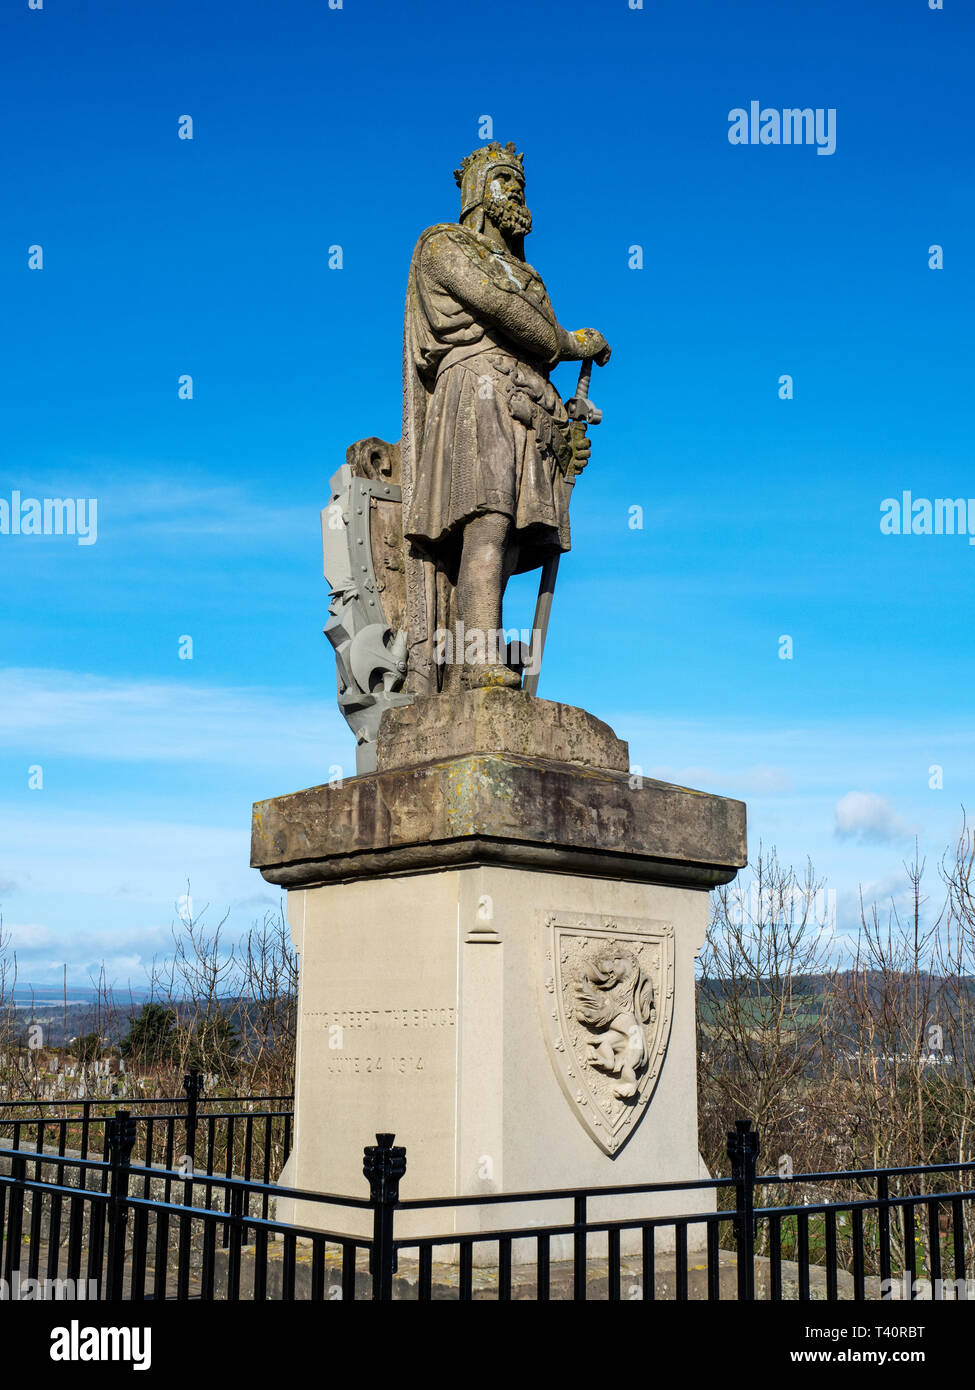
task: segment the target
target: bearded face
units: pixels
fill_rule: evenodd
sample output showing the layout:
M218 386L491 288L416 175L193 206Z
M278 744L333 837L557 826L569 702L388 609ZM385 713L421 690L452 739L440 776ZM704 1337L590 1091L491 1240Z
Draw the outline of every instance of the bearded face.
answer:
M532 217L529 209L521 202L516 202L508 196L499 196L491 195L485 199L484 207L487 215L505 234L524 236L531 232Z
M531 214L524 201L523 182L512 171L499 170L491 179L485 194L483 205L486 214L503 233L516 236L525 236L531 231L532 221Z

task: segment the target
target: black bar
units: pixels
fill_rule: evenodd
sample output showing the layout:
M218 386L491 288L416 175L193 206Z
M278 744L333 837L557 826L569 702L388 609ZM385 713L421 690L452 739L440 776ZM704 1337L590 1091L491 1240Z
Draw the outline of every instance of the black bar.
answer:
M107 1281L103 1280L103 1263L105 1244L105 1230L107 1214L106 1204L102 1202L91 1202L89 1206L89 1242L87 1272L87 1279L97 1284L99 1299L112 1297L108 1288Z
M30 1206L31 1210L27 1277L33 1279L38 1278L41 1240L41 1220L44 1203L44 1193L36 1188L30 1193ZM35 1166L35 1182L42 1181L41 1166L38 1162Z
M253 1134L253 1114L248 1114L245 1121L245 1139L243 1178L248 1182L251 1176L252 1162Z
M131 1156L136 1136L136 1122L127 1110L121 1108L106 1125L105 1130L110 1152L110 1199L108 1207L108 1251L106 1275L106 1298L116 1300L122 1298L125 1257L125 1245L128 1214L128 1195Z
M782 1300L782 1273L781 1218L778 1214L774 1214L769 1217L770 1267L770 1299L777 1302Z
M862 1301L865 1297L865 1278L863 1224L863 1209L858 1207L852 1210L853 1271L854 1290L853 1295L855 1300Z
M914 1300L917 1296L916 1283L916 1256L914 1203L907 1201L902 1203L905 1272L908 1276L910 1281L910 1299Z
M952 1213L954 1274L957 1291L958 1281L962 1281L963 1292L961 1296L967 1300L967 1286L964 1217L962 1199L956 1198L952 1202Z
M166 1137L165 1152L163 1161L165 1169L172 1170L174 1165L175 1145L175 1120L173 1116L169 1116L166 1120ZM164 1199L167 1203L172 1201L172 1182L171 1178L166 1178L164 1185Z
M800 1301L809 1301L810 1297L809 1229L808 1213L802 1212L797 1215L797 1252L798 1274L798 1297Z
M130 1300L135 1301L145 1301L146 1262L148 1243L148 1212L145 1207L139 1206L134 1209L133 1220L132 1247L132 1262L130 1278Z
M216 1116L211 1115L206 1117L208 1126L207 1145L206 1171L208 1175L213 1173L215 1145L215 1134ZM212 1198L213 1188L212 1184L207 1183L205 1193L205 1204L208 1208L212 1206Z
M296 1247L296 1236L290 1231L285 1233L282 1266L282 1301L294 1301L295 1293Z
M472 1285L473 1259L473 1241L468 1239L461 1242L459 1253L459 1301L472 1301L473 1295Z
M418 1299L422 1301L432 1301L432 1259L433 1249L429 1244L425 1244L420 1247L419 1254L419 1276Z
M373 1206L373 1239L370 1251L370 1266L372 1277L372 1293L374 1301L391 1301L393 1294L393 1276L396 1270L396 1250L394 1236L394 1217L398 1199L399 1183L406 1170L406 1150L402 1147L393 1147L394 1133L376 1134L377 1144L364 1149L363 1173L370 1185L370 1199Z
M735 1184L736 1204L735 1232L737 1259L738 1301L755 1301L754 1255L755 1228L754 1215L754 1193L757 1159L760 1149L759 1135L751 1130L751 1120L737 1120L735 1130L728 1133L727 1151L732 1167L732 1178Z
M688 1301L688 1259L687 1236L687 1222L675 1222L675 1257L676 1297L677 1301Z
M505 1237L499 1241L499 1264L498 1269L499 1301L510 1301L512 1289L512 1243L511 1238Z
M164 1300L166 1295L168 1268L169 1226L169 1213L165 1211L159 1211L157 1215L155 1249L155 1264L153 1288L153 1295L155 1300Z
M326 1298L325 1277L326 1250L324 1238L314 1236L312 1246L312 1256L311 1271L312 1275L311 1296L312 1301L322 1301ZM266 1251L266 1233L259 1228L256 1235L255 1252L255 1261L258 1259L261 1245L261 1238L264 1237Z
M203 1238L201 1262L201 1298L205 1301L213 1300L215 1295L215 1271L216 1233L217 1223L215 1217L203 1217ZM255 1299L257 1294L255 1290Z
M642 1226L642 1252L644 1301L655 1301L655 1225L650 1224Z
M178 1221L177 1284L177 1292L176 1296L178 1301L188 1301L190 1294L190 1272L192 1229L192 1218L188 1212L179 1216Z
M892 1275L890 1232L889 1181L886 1174L880 1174L877 1179L879 1265L881 1282L891 1281Z
M585 1301L587 1296L587 1233L586 1229L587 1213L587 1199L583 1193L574 1198L573 1233L573 1292L575 1301Z
M609 1301L620 1301L620 1294L621 1273L620 1266L620 1229L615 1227L609 1230L608 1238L607 1296Z
M152 1167L154 1159L154 1130L155 1120L153 1116L148 1116L145 1121L146 1129L146 1137L144 1161L146 1167ZM143 1198L148 1201L151 1196L151 1178L147 1173L143 1182Z
M550 1236L546 1233L542 1233L537 1236L536 1275L536 1301L550 1301Z
M825 1225L827 1301L838 1301L837 1246L837 1225L835 1209L829 1209L825 1215Z
M227 1301L238 1301L240 1294L243 1200L244 1194L240 1187L229 1189L231 1208L229 1226L229 1240Z
M47 1276L50 1280L58 1277L60 1257L60 1244L63 1197L62 1193L55 1191L51 1196L48 1235L48 1245ZM63 1169L59 1169L57 1177L57 1184L61 1185L63 1181Z
M352 1241L343 1242L342 1289L343 1300L355 1301L356 1295L356 1246ZM421 1249L421 1271L422 1269L423 1252Z
M935 1200L928 1203L929 1254L928 1263L929 1274L933 1283L933 1296L936 1300L941 1298L943 1292L941 1288L942 1268L940 1233L940 1202Z
M77 1283L81 1275L82 1246L85 1211L84 1199L80 1197L71 1197L70 1204L68 1250L67 1268L66 1277Z
M719 1244L720 1234L718 1223L715 1219L707 1222L707 1285L709 1301L720 1301L720 1248Z
M26 1161L22 1158L11 1159L11 1173L13 1184L10 1189L10 1197L7 1230L5 1268L4 1276L9 1291L13 1281L12 1277L15 1269L19 1270L21 1257L23 1212L26 1174Z

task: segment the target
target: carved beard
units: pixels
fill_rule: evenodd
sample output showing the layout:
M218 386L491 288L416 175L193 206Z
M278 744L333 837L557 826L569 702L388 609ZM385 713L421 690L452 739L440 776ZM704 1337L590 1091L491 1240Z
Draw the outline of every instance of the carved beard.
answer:
M484 202L485 212L503 232L518 236L525 236L531 231L532 221L530 210L525 206L502 197L490 196Z

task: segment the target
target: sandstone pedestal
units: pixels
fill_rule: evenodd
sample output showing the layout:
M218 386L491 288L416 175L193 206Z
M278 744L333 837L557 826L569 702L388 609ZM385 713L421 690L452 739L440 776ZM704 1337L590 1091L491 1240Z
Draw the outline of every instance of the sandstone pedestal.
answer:
M687 1180L703 1176L697 1150L694 957L704 941L709 889L732 878L745 861L744 804L629 775L626 745L590 714L502 689L416 702L383 715L376 773L258 803L254 808L252 861L269 881L289 889L288 915L300 965L295 1144L285 1181L299 1188L365 1196L360 1154L377 1132L392 1131L408 1151L402 1198ZM398 1216L398 1235L550 1224L572 1219L569 1203L548 1201ZM605 1199L591 1203L591 1218L685 1214L713 1208L699 1193ZM294 1219L367 1235L364 1214L303 1206Z

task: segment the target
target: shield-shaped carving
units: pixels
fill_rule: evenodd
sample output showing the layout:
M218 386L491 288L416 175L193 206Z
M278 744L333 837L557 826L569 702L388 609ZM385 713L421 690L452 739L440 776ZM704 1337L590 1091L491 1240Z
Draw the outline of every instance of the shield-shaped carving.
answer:
M547 1046L557 1078L577 1118L596 1143L611 1157L619 1153L634 1131L651 1098L665 1060L672 1019L674 995L674 934L671 922L587 914L547 916L540 929L540 1000Z

